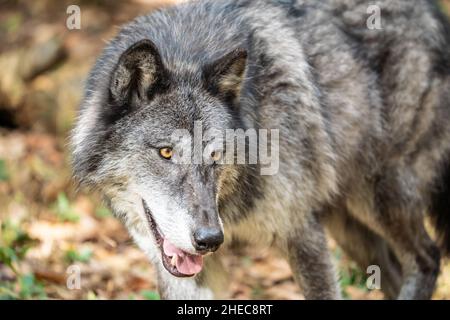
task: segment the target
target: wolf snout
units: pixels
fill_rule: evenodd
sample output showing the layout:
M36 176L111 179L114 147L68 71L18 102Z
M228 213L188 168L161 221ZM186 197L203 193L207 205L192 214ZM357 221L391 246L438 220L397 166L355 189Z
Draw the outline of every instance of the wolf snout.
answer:
M213 252L217 250L224 240L224 236L222 231L220 228L208 227L200 227L194 232L193 239L193 244L196 250L202 253Z

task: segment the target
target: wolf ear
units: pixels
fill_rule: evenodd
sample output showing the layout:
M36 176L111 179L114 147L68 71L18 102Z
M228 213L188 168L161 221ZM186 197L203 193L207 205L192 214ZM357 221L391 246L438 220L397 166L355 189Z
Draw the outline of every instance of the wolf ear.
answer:
M205 66L203 70L205 84L209 91L226 99L230 99L231 101L235 101L239 98L245 72L247 57L247 52L243 49L238 48L212 63Z
M167 79L166 70L163 64L157 48L152 41L145 39L136 43L126 50L121 56L113 72L110 84L110 96L113 102L119 105L136 104L136 103L149 100L154 92L163 86Z

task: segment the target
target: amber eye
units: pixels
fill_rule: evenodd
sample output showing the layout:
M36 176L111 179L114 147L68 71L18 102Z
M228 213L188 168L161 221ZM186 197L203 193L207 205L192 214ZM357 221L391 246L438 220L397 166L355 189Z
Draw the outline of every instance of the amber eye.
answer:
M222 156L222 152L218 151L213 151L211 154L211 158L212 158L214 162L219 162L217 161L221 160Z
M168 160L171 159L172 155L173 155L173 151L172 148L168 147L164 147L164 148L159 149L159 154L160 152L161 157L164 157L163 158Z

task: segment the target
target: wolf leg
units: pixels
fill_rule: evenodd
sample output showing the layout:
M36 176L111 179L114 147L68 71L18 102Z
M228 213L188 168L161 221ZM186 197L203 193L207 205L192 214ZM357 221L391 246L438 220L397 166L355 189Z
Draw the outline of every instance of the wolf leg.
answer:
M396 180L390 177L395 177L395 173L390 172L385 181L381 181L373 203L368 207L349 200L349 210L353 216L386 240L394 252L401 266L403 277L403 282L398 299L430 299L433 293L440 266L440 253L435 243L431 240L424 227L424 206L420 199L413 198L403 191ZM408 193L416 196L419 193Z
M215 254L205 257L203 270L197 275L191 278L179 278L172 275L164 269L162 265L159 266L158 271L158 285L160 294L163 299L176 300L174 299L187 300L196 299L203 300L225 297L227 278L228 276L224 270L219 256Z
M430 299L434 291L437 277L439 273L440 263L440 253L438 248L430 238L425 229L421 220L420 224L413 227L411 232L406 231L404 235L397 235L393 234L394 230L390 230L386 232L391 240L391 244L394 249L402 267L403 279L403 283L397 299ZM417 220L416 224L419 224Z
M423 221L420 221L421 224L410 229L415 230L407 236L408 242L402 242L401 238L398 238L397 243L394 247L402 266L404 276L403 283L398 299L430 299L434 291L436 282L440 267L440 252L438 248L430 238L423 225ZM392 236L393 240L398 237ZM415 223L419 224L417 220Z
M380 267L381 273L381 289L387 299L395 299L398 295L400 291L402 275L400 265L386 241L349 215L347 210L343 209L329 214L324 221L328 230L339 245L359 266L364 271L371 265L376 265Z
M288 232L283 246L289 261L295 279L303 291L306 299L341 299L340 291L335 270L331 260L327 244L327 240L323 229L319 222L312 215L300 226L296 225L294 230Z

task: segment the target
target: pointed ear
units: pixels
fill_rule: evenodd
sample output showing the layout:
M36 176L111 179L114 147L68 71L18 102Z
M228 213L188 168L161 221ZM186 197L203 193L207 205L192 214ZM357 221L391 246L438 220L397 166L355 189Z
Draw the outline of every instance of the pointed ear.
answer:
M205 85L212 93L220 96L223 98L235 101L239 98L245 72L247 57L247 52L243 49L238 48L223 57L208 65L203 68Z
M162 88L167 80L167 73L160 56L157 48L152 41L145 39L136 43L126 50L121 56L112 74L110 85L110 96L114 104L123 106L128 104L132 105L141 102L148 101L153 93L157 90Z

